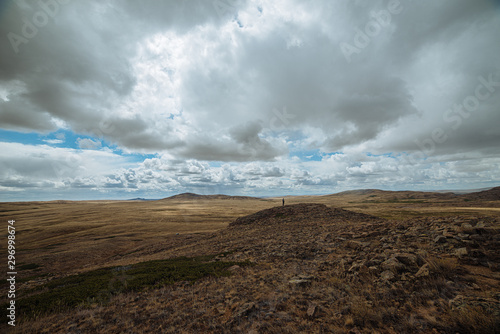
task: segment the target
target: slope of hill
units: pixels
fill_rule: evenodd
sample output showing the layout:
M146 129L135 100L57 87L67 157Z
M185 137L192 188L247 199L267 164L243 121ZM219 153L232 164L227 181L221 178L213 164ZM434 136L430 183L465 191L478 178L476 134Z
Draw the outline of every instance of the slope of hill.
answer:
M466 199L472 201L493 201L500 200L500 187L496 187L491 189L483 191L460 195L461 198Z
M336 208L330 208L323 204L318 204L313 203L309 204L299 204L276 207L260 211L254 214L238 218L228 226L249 225L265 225L267 226L276 224L281 225L285 224L289 222L296 223L300 223L306 221L310 223L314 222L325 223L344 221L353 221L357 220L368 221L380 221L380 218L369 215Z
M176 195L172 196L162 199L165 200L263 200L263 199L255 197L243 196L232 196L219 194L213 195L201 195L193 193L183 193Z
M347 191L329 195L325 195L326 197L339 198L346 197L350 197L360 199L369 199L374 200L378 199L387 200L410 200L433 199L447 200L456 198L457 195L450 192L445 193L439 192L432 192L410 191L388 191L373 189L366 189L360 190Z

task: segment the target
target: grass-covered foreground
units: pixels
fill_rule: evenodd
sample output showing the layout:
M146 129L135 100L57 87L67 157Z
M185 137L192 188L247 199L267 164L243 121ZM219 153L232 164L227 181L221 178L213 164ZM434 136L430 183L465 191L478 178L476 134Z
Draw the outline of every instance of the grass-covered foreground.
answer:
M181 257L163 260L149 261L122 267L109 267L91 271L80 274L52 280L26 293L16 301L19 316L23 318L27 317L31 318L39 315L61 311L83 305L91 305L95 303L106 303L111 296L121 293L160 287L182 281L192 282L198 279L208 276L229 276L230 272L226 269L237 264L241 266L250 264L247 262L232 262L212 261L216 255L211 256L189 257Z

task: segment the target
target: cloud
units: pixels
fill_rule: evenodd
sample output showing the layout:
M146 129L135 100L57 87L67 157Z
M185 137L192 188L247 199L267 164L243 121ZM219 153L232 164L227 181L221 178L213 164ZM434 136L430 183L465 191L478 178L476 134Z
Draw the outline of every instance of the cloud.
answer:
M49 144L60 144L64 142L64 140L58 139L47 139L43 140L43 141Z
M457 188L458 183L464 188L478 188L496 181L500 176L500 160L497 156L483 157L477 154L469 156L447 156L445 161L434 159L413 163L405 156L376 156L355 152L324 156L321 160L304 162L291 158L270 162L252 162L213 164L192 159L184 161L176 160L166 156L149 158L138 164L110 152L56 148L48 146L33 146L8 143L0 143L1 152L0 157L0 185L7 196L27 198L45 195L52 190L69 198L82 198L83 194L92 198L108 194L106 198L130 198L131 194L160 198L173 194L188 191L206 194L223 193L249 195L276 195L300 193L305 194L322 194L331 193L333 188L338 191L359 188L410 189L420 190ZM14 151L23 151L22 155L12 158Z
M463 162L473 158L495 166L499 150L500 60L497 33L500 29L500 16L494 0L422 2L352 1L347 2L279 0L217 1L88 1L56 1L50 2L10 1L0 8L0 79L0 129L24 134L33 132L44 135L46 143L68 146L66 139L50 135L59 131L74 134L81 152L59 147L77 160L90 153L93 159L108 153L106 167L114 159L121 164L124 157L97 149L108 144L127 155L154 154L157 158L129 165L127 174L103 175L91 166L81 168L44 146L21 146L3 161L5 189L16 189L24 184L54 186L84 189L121 189L116 191L174 190L218 185L236 191L276 189L335 189L387 184L394 174L402 186L439 185L444 174L458 184L481 182ZM57 176L50 174L52 164L75 167L75 172ZM399 6L384 23L376 16L389 10L392 2ZM347 60L342 44L352 44L359 49ZM479 174L492 183L496 174L491 170ZM28 160L40 169L23 166ZM410 167L421 168L410 177ZM371 160L371 156L393 157ZM319 161L305 161L308 155ZM426 168L428 160L437 165ZM46 157L37 159L35 151Z
M78 138L77 140L77 144L79 148L84 149L89 149L91 150L99 148L103 145L102 144L100 141L86 138Z
M99 151L85 150L81 152L77 150L64 148L57 148L46 145L27 145L16 143L12 143L0 142L0 185L10 184L10 182L25 182L21 180L26 180L26 184L33 184L43 182L52 182L53 186L61 185L70 180L76 178L99 178L107 169L116 169L130 165L127 158L105 151Z

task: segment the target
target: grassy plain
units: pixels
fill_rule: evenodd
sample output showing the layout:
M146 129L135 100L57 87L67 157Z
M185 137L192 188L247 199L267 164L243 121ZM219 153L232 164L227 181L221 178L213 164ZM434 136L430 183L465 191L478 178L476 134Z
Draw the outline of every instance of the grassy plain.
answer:
M187 195L175 198L152 201L70 201L0 203L0 221L16 220L16 246L17 286L20 297L31 298L43 304L42 292L49 299L51 286L60 288L82 277L92 277L88 284L102 284L94 279L99 272L104 277L121 268L144 268L134 273L135 277L155 277L155 270L163 273L161 279L150 284L156 292L152 294L123 286L109 306L91 298L89 303L78 305L78 310L62 307L53 315L39 314L40 319L19 315L22 326L17 328L17 332L38 332L43 325L34 325L37 320L44 319L41 324L55 321L62 325L65 318L70 319L73 327L57 326L46 332L79 332L78 317L94 318L98 312L101 317L97 325L85 324L95 332L114 332L105 318L120 312L116 305L124 305L124 314L129 314L144 293L150 299L158 293L169 293L171 297L178 292L163 287L164 277L178 277L154 267L162 261L181 257L180 264L172 266L179 272L190 274L168 282L194 281L209 275L220 278L201 281L201 285L190 290L192 295L183 299L184 307L189 308L216 298L208 292L212 289L234 297L226 310L220 308L228 301L221 301L213 316L221 321L214 321L210 331L221 332L236 325L219 323L224 319L248 318L256 309L269 307L240 302L234 289L242 291L230 278L226 269L238 263L242 268L249 260L258 267L238 270L235 280L255 285L262 293L248 292L248 298L264 298L268 282L274 288L268 292L285 299L275 303L286 303L296 289L289 287L288 278L280 282L280 275L293 276L290 268L313 266L318 271L325 259L334 263L332 256L297 262L297 258L308 260L312 255L306 252L315 243L314 253L326 251L331 234L318 224L323 234L311 230L304 240L297 239L291 231L301 232L293 222L282 232L271 226L264 234L261 230L226 230L235 219L262 210L281 206L281 198L205 197ZM411 192L388 192L369 190L322 196L285 196L286 205L305 203L319 203L331 208L340 208L386 219L397 227L400 221L433 219L439 221L456 221L455 231L464 219L490 222L489 231L497 231L500 214L500 201L494 198L480 199L442 194ZM292 331L302 328L323 328L317 322L312 324L316 308L342 318L324 328L340 330L354 328L370 331L381 326L391 316L376 313L372 304L384 304L380 301L367 302L356 297L349 301L350 308L345 315L320 308L321 298L312 294L307 295L301 290L302 301L318 299L317 303L307 304L304 325L291 326L287 315L269 305L272 315L282 317ZM444 282L454 280L450 274L461 272L455 258L450 258L451 250L443 249L443 258L437 253L435 243L418 240L410 250L414 253L422 252L424 259L442 276L432 276L434 287L421 287L430 295L445 291ZM473 282L484 284L484 294L498 291L500 278L493 268L469 267L465 269ZM348 286L358 289L364 288L347 280L348 274L317 274L317 280L328 282L327 287L338 291ZM295 255L282 263L263 256L274 247L291 247L296 244L291 252ZM484 326L474 321L486 321L488 326L495 326L490 317L483 319L479 309L472 309L464 315L475 317L468 325L483 330ZM352 225L353 231L349 235L372 235L369 225ZM341 253L353 246L342 238L342 251L328 248L329 252L338 253L339 258L353 256ZM142 305L148 309L160 309L171 304L156 300ZM217 261L224 261L223 251L236 254L227 256L227 265L211 267L214 255ZM281 306L292 314L301 314L300 307L296 306ZM182 328L185 315L179 315L179 324L172 323L171 330ZM439 327L443 321L452 321L451 316L445 312L446 320L427 320ZM184 266L186 256L197 264L188 270ZM263 239L266 251L253 255ZM428 312L430 299L424 299L422 314ZM439 296L431 301L441 305L448 296ZM370 240L372 248L382 247L382 242ZM148 330L154 331L161 320L156 319ZM0 252L6 255L6 240L1 244ZM418 320L404 319L413 322L408 328L418 327ZM209 256L212 260L199 261L200 256ZM437 231L446 233L448 224ZM263 332L280 332L279 327ZM270 277L268 281L262 281L256 277ZM255 328L241 325L246 331ZM404 281L406 276L396 276ZM332 224L332 231L339 227ZM380 332L391 332L385 328ZM301 270L294 269L294 275Z

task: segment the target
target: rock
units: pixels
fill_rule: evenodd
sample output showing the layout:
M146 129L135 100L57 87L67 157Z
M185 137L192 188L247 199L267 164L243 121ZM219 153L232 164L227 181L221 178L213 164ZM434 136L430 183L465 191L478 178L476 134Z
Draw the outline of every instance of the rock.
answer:
M398 253L393 256L397 259L397 260L407 266L413 266L417 265L417 256L412 254L406 253Z
M456 249L455 254L455 255L459 257L463 257L468 255L468 252L466 247L464 247Z
M468 223L464 223L462 224L461 225L462 231L466 232L467 233L471 233L473 229L472 225Z
M430 274L430 267L428 263L426 263L421 267L415 275L415 277L419 278L422 277L428 277Z
M464 304L465 298L463 295L457 295L457 296L449 301L449 305L452 309L453 310L459 308Z
M294 319L288 313L284 312L278 312L274 314L275 317L284 321L291 321Z
M402 271L406 269L405 265L398 261L396 258L392 257L391 258L385 261L381 264L381 268L385 270L389 270L395 273Z
M379 265L379 264L384 261L382 261L382 257L381 259L377 258L373 258L365 262L365 265L368 267L375 266Z
M496 272L500 271L500 263L493 262L487 261L487 265L490 269L491 270Z
M364 262L360 262L362 263L357 263L352 265L348 270L350 272L357 272L361 274L367 274L369 271L368 267L366 266Z
M355 250L361 249L368 246L369 246L370 243L368 242L364 242L352 240L350 240L346 243L346 247Z
M472 234L474 235L470 235L469 238L470 240L477 241L483 241L484 239L484 237L478 234Z
M232 265L234 266L229 267L227 270L233 273L241 269L241 267L237 265Z
M412 281L414 278L414 276L409 273L403 273L401 276L400 280L403 281Z
M235 316L238 317L244 317L250 315L254 310L255 312L256 308L255 303L251 302L250 302L242 305L238 311Z
M382 280L389 281L393 280L395 278L395 274L391 271L390 270L386 270L380 274L380 277Z
M437 243L445 243L447 242L447 238L441 235L436 237L435 236L434 242Z
M486 257L485 253L480 250L476 249L474 249L470 251L470 256L474 258L482 258Z
M294 285L301 286L306 286L310 284L311 282L310 280L298 279L293 279L289 280L289 283Z
M298 286L303 287L310 285L312 281L313 277L311 276L306 276L300 275L296 277L294 277L291 279L289 281L290 284Z
M314 318L317 313L317 309L318 309L317 305L313 304L312 304L308 307L307 312L307 316L310 318Z

